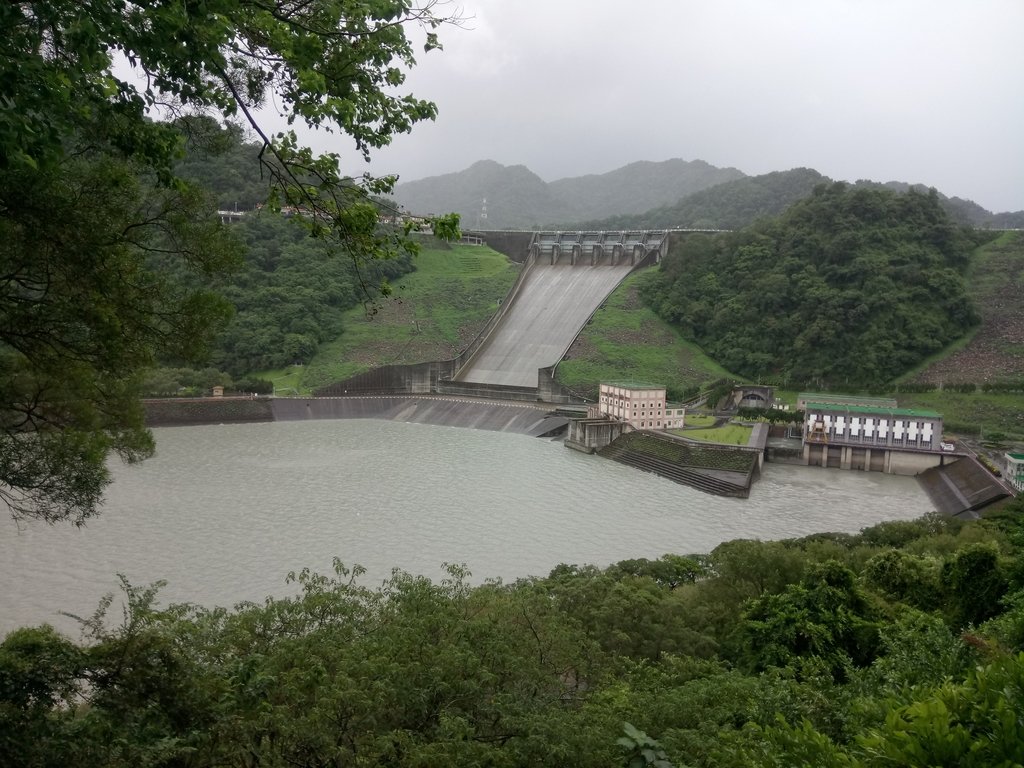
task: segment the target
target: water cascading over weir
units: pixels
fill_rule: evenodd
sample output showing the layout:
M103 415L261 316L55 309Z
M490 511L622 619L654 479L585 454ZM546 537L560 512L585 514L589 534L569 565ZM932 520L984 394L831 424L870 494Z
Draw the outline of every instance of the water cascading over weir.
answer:
M642 265L660 261L667 233L660 231L627 232L534 232L522 274L491 325L490 330L452 377L455 382L530 388L538 388L540 370L557 364L596 309L630 272Z

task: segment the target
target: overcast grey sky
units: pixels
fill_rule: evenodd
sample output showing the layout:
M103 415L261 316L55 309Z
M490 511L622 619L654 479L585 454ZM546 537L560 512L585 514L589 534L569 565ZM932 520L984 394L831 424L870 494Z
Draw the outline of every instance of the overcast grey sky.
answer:
M463 29L441 29L444 51L422 54L406 85L416 96L437 102L437 122L419 125L374 155L373 171L399 173L403 181L460 170L481 159L525 165L546 180L608 171L637 160L698 159L756 174L806 165L836 179L921 182L996 211L1024 209L1024 0L496 0L467 0L460 4L467 19Z

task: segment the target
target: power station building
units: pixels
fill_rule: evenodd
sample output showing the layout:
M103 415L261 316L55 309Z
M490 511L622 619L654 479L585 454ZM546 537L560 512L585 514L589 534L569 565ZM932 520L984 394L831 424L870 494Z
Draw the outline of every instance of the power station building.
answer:
M942 442L943 422L941 414L933 411L888 407L888 403L879 406L877 399L843 398L800 394L804 408L803 437L803 460L807 465L914 475L944 463L945 451Z
M1024 492L1024 453L1006 453L1005 456L1006 469L1005 476L1007 480L1014 488L1018 492Z

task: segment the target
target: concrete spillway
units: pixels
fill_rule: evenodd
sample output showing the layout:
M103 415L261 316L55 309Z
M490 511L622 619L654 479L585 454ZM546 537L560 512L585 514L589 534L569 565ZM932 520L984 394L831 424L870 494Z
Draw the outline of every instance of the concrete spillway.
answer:
M504 317L455 378L459 381L503 385L534 387L538 386L538 369L556 364L590 316L632 269L631 264L594 266L564 263L548 264L535 263L529 266L520 289Z

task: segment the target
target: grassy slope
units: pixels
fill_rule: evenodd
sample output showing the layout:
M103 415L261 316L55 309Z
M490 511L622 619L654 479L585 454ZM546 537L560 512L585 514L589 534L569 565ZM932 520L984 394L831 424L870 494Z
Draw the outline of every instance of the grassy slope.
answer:
M674 430L674 433L690 439L732 445L747 445L752 431L752 427L734 424L729 424L722 427L710 429Z
M949 392L934 392L914 394L896 394L900 407L929 409L943 413L945 430L957 434L971 434L995 432L1002 432L1024 441L1024 396L1012 393L988 393L961 394Z
M453 357L472 341L496 309L516 278L519 267L504 256L486 247L462 245L442 246L426 246L416 258L416 271L395 281L393 296L384 300L374 312L358 306L345 314L345 332L334 341L323 344L315 357L307 366L260 373L261 377L273 380L278 391L293 389L300 394L382 365L415 363Z
M724 377L734 377L707 356L694 344L683 339L680 334L640 301L637 286L652 273L646 270L628 277L596 313L569 350L568 358L558 366L557 377L560 382L577 392L595 396L600 381L634 379L662 383L673 390L680 391Z

